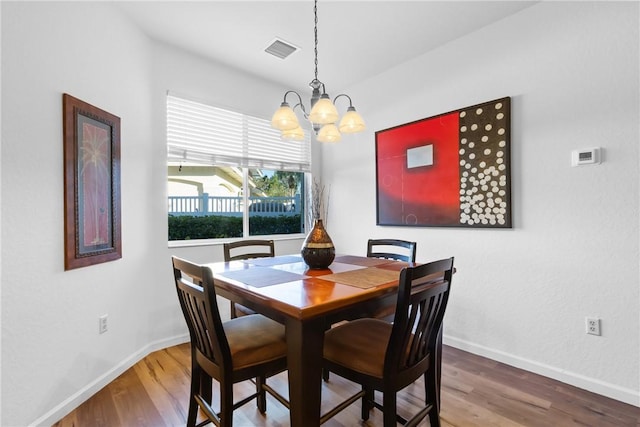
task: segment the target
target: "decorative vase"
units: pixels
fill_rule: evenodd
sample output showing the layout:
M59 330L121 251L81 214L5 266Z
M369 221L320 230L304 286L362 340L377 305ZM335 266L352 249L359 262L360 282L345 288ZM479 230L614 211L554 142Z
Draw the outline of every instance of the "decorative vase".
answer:
M312 269L325 269L332 263L335 257L335 248L331 239L324 227L322 219L316 219L312 229L305 239L302 246L301 253L303 259L308 266Z

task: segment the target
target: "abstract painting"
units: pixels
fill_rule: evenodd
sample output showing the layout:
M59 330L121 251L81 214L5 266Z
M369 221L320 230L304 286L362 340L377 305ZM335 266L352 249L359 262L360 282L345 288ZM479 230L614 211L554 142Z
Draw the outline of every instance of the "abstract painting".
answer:
M511 203L510 157L510 97L506 97L375 132L376 156L377 225L500 228L512 228Z

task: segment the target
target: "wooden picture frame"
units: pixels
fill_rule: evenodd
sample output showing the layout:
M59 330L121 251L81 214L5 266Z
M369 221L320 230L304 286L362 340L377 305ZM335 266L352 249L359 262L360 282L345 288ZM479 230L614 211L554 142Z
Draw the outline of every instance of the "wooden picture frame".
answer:
M65 270L69 270L114 260L122 258L121 236L120 183L120 118L67 94L63 94L64 189Z
M512 228L510 162L510 97L505 97L375 132L376 162L377 225L431 227Z

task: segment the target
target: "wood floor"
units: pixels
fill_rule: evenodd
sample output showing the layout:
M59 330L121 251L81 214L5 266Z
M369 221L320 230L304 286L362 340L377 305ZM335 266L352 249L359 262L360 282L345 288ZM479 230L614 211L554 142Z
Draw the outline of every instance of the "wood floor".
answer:
M443 357L443 378L441 419L443 427L492 426L581 426L604 427L640 426L640 408L625 404L487 359L445 346ZM71 413L53 425L57 427L176 426L184 426L187 415L190 372L190 357L188 343L152 353L123 374ZM289 426L288 411L269 395L267 414L261 415L252 401L234 413L234 427L264 426L269 427ZM324 425L328 427L363 426L383 426L380 411L374 410L369 421L364 424L360 419L360 405L359 401ZM327 411L343 397L356 390L357 386L333 374L328 382L323 385L323 412ZM424 390L420 381L399 393L399 412L406 413L422 398ZM269 380L273 387L287 396L287 378L285 372ZM250 383L237 384L234 393L237 399L249 394L254 386ZM429 426L427 420L421 425Z

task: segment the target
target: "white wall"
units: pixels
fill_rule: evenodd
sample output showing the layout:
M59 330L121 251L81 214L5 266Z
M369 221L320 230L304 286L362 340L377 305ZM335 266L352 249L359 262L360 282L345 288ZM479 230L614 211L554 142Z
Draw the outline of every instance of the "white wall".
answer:
M2 171L2 297L2 426L26 425L69 399L120 364L157 340L164 340L183 331L176 327L159 331L156 322L163 318L163 305L148 307L147 301L154 300L152 289L164 278L151 265L164 254L165 240L156 232L146 207L161 205L152 194L153 170L147 158L152 149L151 129L149 69L149 44L138 31L120 18L107 3L2 3L2 9ZM123 258L117 261L71 271L64 272L63 207L62 96L65 92L121 117L122 227ZM97 334L97 317L109 313L109 331L102 336Z
M369 124L369 132L322 150L324 180L331 185L331 212L327 224L339 251L363 253L367 237L391 235L418 239L420 261L455 254L459 271L447 319L447 342L588 387L638 405L639 315L638 296L638 4L544 3L348 90ZM199 261L222 259L221 247L168 248L166 240L166 168L164 98L167 89L267 118L282 95L282 88L150 42L108 3L0 2L2 25L2 155L1 159L2 361L2 426L50 425L149 351L186 339L171 280L169 258L173 253ZM506 95L513 96L512 147L515 229L506 231L376 227L373 131ZM63 91L122 117L122 219L123 259L65 273L63 259L62 95ZM600 167L569 168L570 149L599 145L606 149L606 161ZM587 314L603 318L603 337L584 336L584 318ZM278 254L299 251L300 239L277 242ZM109 332L97 334L97 317L109 313ZM361 212L356 224L342 212Z
M171 277L170 255L174 253L204 262L223 259L220 246L167 249L166 184L165 94L168 89L265 117L276 107L283 90L256 79L167 48L156 48L109 3L67 2L2 2L2 200L2 420L2 426L50 425L149 352L187 339L185 324L178 306ZM65 92L121 117L122 260L64 272L63 207L62 96ZM300 239L277 242L277 253L292 253L300 248ZM109 314L109 331L98 335L98 315Z
M367 237L397 237L417 241L419 262L455 255L457 269L445 324L445 343L547 375L640 406L639 241L639 11L638 2L543 2L518 14L397 67L348 90L355 104L368 122L368 133L323 149L323 180L332 186L328 229L339 252L364 253ZM512 230L376 227L375 162L374 131L506 96L512 96L512 182L514 225ZM572 149L602 146L605 159L601 165L572 168L569 161ZM585 335L585 315L602 318L602 337ZM357 220L345 212L360 212Z

